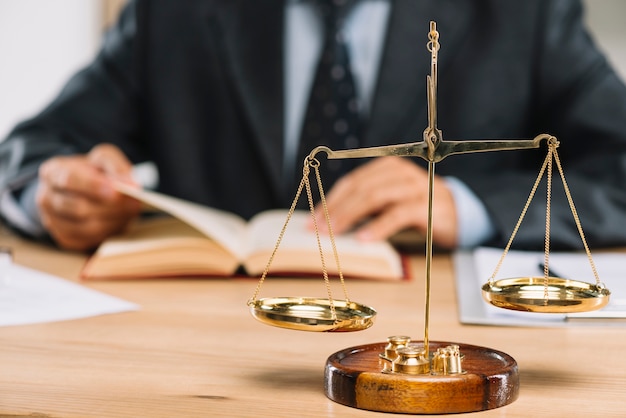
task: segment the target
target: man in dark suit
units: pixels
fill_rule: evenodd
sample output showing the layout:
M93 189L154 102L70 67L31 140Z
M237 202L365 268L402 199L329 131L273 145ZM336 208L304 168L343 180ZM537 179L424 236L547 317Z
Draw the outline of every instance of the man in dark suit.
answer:
M114 192L111 179L130 179L131 164L152 160L159 169L158 191L248 216L265 209L289 205L302 171L297 145L314 66L321 47L321 22L310 0L200 0L196 1L140 0L131 2L116 25L107 34L101 50L94 62L70 80L60 95L40 115L19 125L0 146L0 209L7 222L32 235L47 234L62 247L87 250L121 229L140 211L137 203ZM438 94L438 125L447 140L525 138L548 132L560 140L559 154L589 243L593 246L626 245L626 186L626 89L583 28L581 4L576 0L470 1L360 0L345 16L345 31L355 77L361 123L356 145L360 147L420 141L427 123L426 78L430 70L430 55L426 49L429 21L436 21L440 37ZM545 156L544 148L530 151L505 151L451 157L436 165L434 243L447 248L504 243L512 231ZM382 239L406 228L426 228L426 172L420 159L386 157L362 161L331 188L327 200L336 233L356 227L362 239ZM556 184L552 199L551 237L554 248L580 248L581 241L566 198ZM515 243L522 248L542 248L545 225L545 201L538 197L530 208Z

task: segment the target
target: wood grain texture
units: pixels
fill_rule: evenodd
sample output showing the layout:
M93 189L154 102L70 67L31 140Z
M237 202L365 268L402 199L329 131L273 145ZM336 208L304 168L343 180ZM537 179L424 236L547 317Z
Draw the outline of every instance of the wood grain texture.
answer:
M378 354L384 352L385 342L348 348L331 355L327 361L325 372L325 391L327 396L334 401L357 408L385 412L424 414L458 413L479 411L501 407L510 403L517 399L519 391L519 376L517 364L512 357L499 351L477 346L445 342L430 342L430 351L453 344L459 345L464 358L462 365L465 373L450 375L416 375L382 372L382 364Z
M410 335L415 341L422 338L425 263L420 255L412 258L413 280L404 282L346 281L351 299L375 307L378 313L375 326L358 333L311 333L266 326L253 319L246 304L256 287L257 279L180 279L82 283L87 287L140 304L140 311L66 321L0 328L0 416L67 418L186 417L255 418L265 417L334 418L393 418L392 414L350 407L329 399L324 393L324 369L329 356L344 349L384 341L391 335ZM451 260L448 254L437 254L433 260L430 341L453 341L497 349L514 357L519 367L520 388L518 399L503 407L461 415L465 418L590 418L623 418L626 410L626 326L595 324L557 328L533 328L468 326L459 324ZM59 251L51 247L21 239L0 228L0 245L12 246L17 263L75 281L86 258L83 254ZM325 285L317 280L269 278L260 296L325 296Z

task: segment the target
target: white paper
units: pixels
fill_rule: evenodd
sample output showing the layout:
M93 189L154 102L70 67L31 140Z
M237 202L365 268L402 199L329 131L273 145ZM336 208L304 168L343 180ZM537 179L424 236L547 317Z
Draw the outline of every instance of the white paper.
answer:
M456 284L460 322L471 324L518 326L562 326L574 324L592 324L602 320L613 325L626 326L626 253L606 253L592 254L592 258L600 279L611 292L609 303L602 310L572 314L559 314L520 312L496 307L483 300L481 288L490 279L504 250L495 248L479 248L473 251L461 251L454 254ZM586 253L552 252L549 258L549 268L561 277L595 284L595 277ZM544 276L541 264L544 260L544 252L510 251L506 256L502 265L494 279L529 276ZM593 319L593 321L583 321L579 319Z
M15 264L3 263L0 267L0 326L22 325L75 319L106 314L138 310L138 305L102 293L52 275Z

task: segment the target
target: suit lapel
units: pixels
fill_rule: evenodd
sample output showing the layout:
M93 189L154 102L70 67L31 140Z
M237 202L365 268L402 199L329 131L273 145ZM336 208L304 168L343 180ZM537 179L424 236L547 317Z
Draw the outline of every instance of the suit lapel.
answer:
M392 7L370 119L366 127L364 145L420 141L427 121L426 78L430 71L430 54L426 49L429 21L436 20L441 37L442 51L439 57L439 81L441 85L443 69L466 32L471 21L471 8L473 3L449 0L427 1L405 0L392 0ZM261 1L233 0L226 3L229 7L222 8L217 17L224 49L224 56L228 63L240 94L241 104L252 126L253 136L252 144L262 159L269 174L277 196L281 195L283 150L284 104L283 30L284 24L284 0L267 0ZM421 127L416 131L410 130L416 126Z
M251 125L253 134L252 143L265 165L265 169L270 176L276 195L280 194L283 153L283 116L284 112L283 85L283 34L284 0L266 0L262 1L234 0L225 4L229 6L221 9L217 17L224 49L222 54L227 61L234 80L234 85L240 96L240 102Z
M365 144L414 142L422 140L422 130L413 132L409 129L416 126L427 128L427 95L426 79L430 71L430 52L426 49L430 20L436 21L443 51L439 54L439 84L441 84L442 70L451 57L450 53L462 39L462 35L467 28L469 11L463 10L472 3L455 1L452 5L450 0L427 1L405 0L394 0L388 26L386 40L369 124L366 129Z

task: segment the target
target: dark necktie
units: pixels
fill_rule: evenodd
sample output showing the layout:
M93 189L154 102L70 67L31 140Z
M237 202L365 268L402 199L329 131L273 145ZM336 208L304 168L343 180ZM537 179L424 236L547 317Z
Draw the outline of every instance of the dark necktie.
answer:
M356 1L352 0L315 0L314 2L318 7L324 23L324 38L322 51L310 93L309 100L302 127L298 154L297 167L301 168L305 158L317 145L325 145L334 150L358 147L359 143L359 105L357 100L354 80L352 74L342 26L349 9ZM320 170L324 186L327 190L334 182L352 166L349 160L327 160L325 154L318 154L320 162Z

